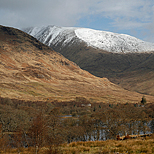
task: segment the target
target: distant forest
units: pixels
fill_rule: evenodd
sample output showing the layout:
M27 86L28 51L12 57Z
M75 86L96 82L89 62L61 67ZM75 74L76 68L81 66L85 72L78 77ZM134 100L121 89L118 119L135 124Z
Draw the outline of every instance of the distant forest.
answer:
M53 146L57 146L63 143L68 143L76 141L92 141L101 140L116 139L117 135L122 136L128 134L139 134L154 133L154 104L143 102L143 98L141 99L141 103L135 104L128 103L124 104L120 104L98 103L91 102L83 97L77 97L74 101L68 101L63 102L53 101L53 102L49 100L45 102L41 101L34 102L30 101L19 100L7 98L0 98L0 151L6 148L10 148L31 147L39 147L48 146L52 148Z

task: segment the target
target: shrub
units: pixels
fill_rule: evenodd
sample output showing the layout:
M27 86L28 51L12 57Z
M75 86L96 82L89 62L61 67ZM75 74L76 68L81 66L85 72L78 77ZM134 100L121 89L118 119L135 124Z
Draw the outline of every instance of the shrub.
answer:
M145 105L144 104L146 103L146 99L143 95L141 102L141 104Z

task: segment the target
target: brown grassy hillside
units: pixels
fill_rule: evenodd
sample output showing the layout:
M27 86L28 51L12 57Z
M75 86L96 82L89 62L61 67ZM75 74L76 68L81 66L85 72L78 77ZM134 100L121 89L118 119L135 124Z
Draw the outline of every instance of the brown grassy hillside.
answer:
M99 78L92 75L86 71L81 69L74 63L68 60L61 55L56 53L50 48L44 45L32 37L25 33L15 29L6 27L0 26L0 88L0 97L7 97L19 99L32 100L44 100L51 99L66 100L75 98L77 96L84 96L91 100L101 101L108 102L139 102L143 96L137 93L124 90L116 85L112 83L106 78ZM152 102L154 99L154 97L150 96L146 96L148 102Z
M96 76L101 77L106 77L112 82L119 85L124 88L132 91L136 91L140 93L154 95L154 85L153 87L154 79L154 54L153 52L147 53L130 53L126 54L120 53L112 53L108 52L98 49L90 47L89 47L83 42L78 44L74 41L71 45L66 46L62 48L60 48L60 43L55 45L51 45L52 48L56 51L60 53L70 60L78 64L82 69L86 70Z

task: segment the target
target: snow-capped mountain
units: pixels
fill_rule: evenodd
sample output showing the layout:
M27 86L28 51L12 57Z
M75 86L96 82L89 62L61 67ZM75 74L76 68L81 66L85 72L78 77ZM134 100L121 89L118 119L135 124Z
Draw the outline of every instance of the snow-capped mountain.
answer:
M123 34L119 34L110 32L95 30L87 28L66 27L65 27L48 26L46 27L35 27L24 29L25 32L33 36L43 43L49 46L55 46L60 43L62 48L63 47L67 45L71 45L74 41L79 42L83 42L92 47L95 48L101 49L105 51L116 53L140 52L149 52L154 51L154 43L152 43L146 42L131 36Z
M49 46L54 50L62 54L63 56L79 65L82 69L86 70L96 76L103 77L107 77L111 81L121 86L126 89L135 91L147 94L154 95L154 88L153 84L154 80L154 43L148 43L131 36L123 34L119 34L110 32L100 31L86 28L64 27L48 26L46 27L36 28L38 27L24 29L24 31L38 39L40 41Z

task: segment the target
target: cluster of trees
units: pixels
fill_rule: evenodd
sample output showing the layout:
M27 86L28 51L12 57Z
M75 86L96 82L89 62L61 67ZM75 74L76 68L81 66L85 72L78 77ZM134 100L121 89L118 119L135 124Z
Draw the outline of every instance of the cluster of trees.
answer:
M73 141L103 140L110 139L115 139L117 135L134 134L141 133L145 133L148 131L154 131L154 104L147 104L143 106L136 104L115 104L95 103L91 103L91 107L82 104L89 104L90 102L84 98L77 98L76 100L68 102L49 102L51 101L43 102L27 102L19 100L12 100L8 98L0 98L0 148L2 149L8 147L28 147L32 146L39 150L39 147L45 146L49 147L50 151L55 150L58 145L62 143L69 143ZM66 117L66 115L71 115L71 117ZM151 123L151 128L150 125L150 121Z

